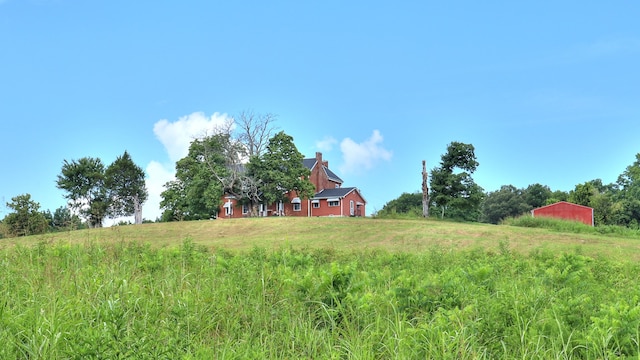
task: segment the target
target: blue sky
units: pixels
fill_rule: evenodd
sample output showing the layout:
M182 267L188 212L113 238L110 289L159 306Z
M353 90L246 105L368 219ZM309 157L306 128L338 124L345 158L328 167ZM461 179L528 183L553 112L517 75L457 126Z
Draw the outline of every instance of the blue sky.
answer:
M146 170L151 198L142 210L144 218L154 219L159 215L158 202L163 183L172 177L174 161L184 152L190 138L216 122L245 110L278 115L277 127L293 136L299 151L311 158L319 150L348 186L359 186L366 199L369 214L403 193L421 190L421 160L433 169L452 140L474 144L480 165L473 179L488 192L508 183L522 188L537 182L558 190L570 191L577 184L598 178L613 183L640 151L640 5L634 1L540 1L532 2L498 1L321 2L279 1L268 2L160 1L0 0L0 200L28 193L46 209L54 210L66 202L54 183L64 161L88 156L101 158L107 165L127 149L136 163Z

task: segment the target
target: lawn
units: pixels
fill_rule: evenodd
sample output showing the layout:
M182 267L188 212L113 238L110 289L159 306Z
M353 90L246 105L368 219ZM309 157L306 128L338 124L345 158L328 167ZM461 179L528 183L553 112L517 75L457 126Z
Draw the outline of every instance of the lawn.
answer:
M175 247L187 239L212 250L220 248L230 251L245 251L257 246L274 250L282 247L307 248L331 248L337 250L354 250L377 249L394 252L420 252L435 246L451 249L481 248L493 252L500 246L507 246L518 253L527 254L534 250L571 251L578 250L587 256L624 260L640 260L640 239L627 238L604 235L563 232L545 229L470 223L461 223L424 219L409 220L358 218L312 218L274 217L269 218L256 218L145 224L136 226L122 226L74 231L2 240L0 246L11 246L15 244L36 244L40 242L69 244L133 242L149 244L154 247Z

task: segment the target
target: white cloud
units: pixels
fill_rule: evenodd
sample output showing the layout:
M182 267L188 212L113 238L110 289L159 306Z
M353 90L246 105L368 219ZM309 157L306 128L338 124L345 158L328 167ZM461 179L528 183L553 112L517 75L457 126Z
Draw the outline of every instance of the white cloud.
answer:
M335 138L328 136L322 139L323 140L316 141L316 148L321 151L327 151L327 152L332 150L334 145L338 142Z
M349 138L343 139L340 145L344 163L340 168L341 172L346 173L358 173L364 170L371 170L380 160L389 161L392 156L392 152L382 147L383 138L381 134L378 130L374 130L372 136L368 139L361 143L357 143L353 140Z
M169 156L170 161L174 163L188 154L188 149L190 144L193 140L206 134L214 133L232 119L225 114L214 113L211 117L207 117L203 112L195 112L189 115L181 117L178 121L172 123L165 119L155 122L153 131L156 136L164 146Z
M164 184L175 179L175 171L172 166L164 165L155 161L151 161L146 168L147 179L146 180L146 184L149 196L147 200L143 206L143 210L142 214L145 219L154 220L161 216L160 203L162 199L160 195L164 190Z

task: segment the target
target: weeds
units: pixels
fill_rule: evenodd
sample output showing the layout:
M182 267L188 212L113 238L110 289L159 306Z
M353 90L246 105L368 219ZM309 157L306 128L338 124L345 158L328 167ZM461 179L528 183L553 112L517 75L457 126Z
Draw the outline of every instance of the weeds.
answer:
M187 238L178 248L157 248L135 243L67 245L41 242L32 247L19 246L0 250L0 343L0 358L60 359L75 358L207 359L212 358L349 358L372 359L403 358L474 359L586 359L637 357L640 353L640 285L637 265L591 258L578 252L557 254L535 252L527 256L509 250L508 242L500 242L498 254L477 249L453 251L435 247L420 253L389 253L381 250L352 252L331 250L284 248L272 251L256 247L245 252L210 251Z

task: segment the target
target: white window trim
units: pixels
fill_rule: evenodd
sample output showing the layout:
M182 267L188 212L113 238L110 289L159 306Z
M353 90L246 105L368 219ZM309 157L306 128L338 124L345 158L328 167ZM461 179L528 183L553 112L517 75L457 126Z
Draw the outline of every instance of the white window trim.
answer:
M293 206L293 211L301 211L301 204L299 203L294 203Z

